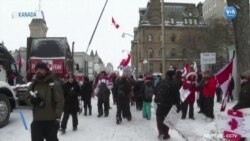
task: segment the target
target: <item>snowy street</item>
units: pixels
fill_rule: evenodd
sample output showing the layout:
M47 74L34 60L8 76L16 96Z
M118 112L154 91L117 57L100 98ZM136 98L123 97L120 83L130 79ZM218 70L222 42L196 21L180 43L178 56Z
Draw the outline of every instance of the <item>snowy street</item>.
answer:
M156 124L155 113L153 106L152 109L152 116L151 120L147 120L142 118L142 111L136 111L135 106L131 106L132 117L132 121L129 122L124 118L121 125L116 125L115 120L116 106L111 104L112 109L110 109L110 113L109 117L105 117L97 118L97 99L92 99L93 112L93 116L85 116L82 114L78 116L79 123L77 132L72 130L72 122L70 117L65 135L61 135L60 131L58 136L61 141L80 141L84 140L91 141L158 141L157 135L158 135ZM216 127L214 122L207 123L204 116L197 113L198 110L196 102L195 104L195 120L186 119L184 120L180 120L177 125L177 130L170 130L171 141L209 141L209 140L213 141L216 139L209 136L215 131ZM6 127L0 129L0 141L30 141L30 130L25 130L24 126L20 117L20 111L22 111L27 122L28 126L29 126L32 120L32 115L31 109L25 106L17 107L11 115L10 122ZM220 104L215 102L215 115L219 110ZM228 107L232 107L233 103L229 103Z

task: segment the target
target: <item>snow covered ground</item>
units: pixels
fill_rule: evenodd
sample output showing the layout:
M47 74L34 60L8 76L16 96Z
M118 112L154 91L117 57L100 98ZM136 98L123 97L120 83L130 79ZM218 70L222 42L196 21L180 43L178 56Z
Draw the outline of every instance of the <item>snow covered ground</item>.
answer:
M72 131L72 122L70 117L68 124L68 127L65 135L58 134L60 141L84 141L82 140L91 141L158 141L157 135L158 135L156 124L155 112L152 106L152 116L151 120L143 119L141 111L136 111L134 106L131 107L132 117L132 121L128 122L124 118L121 125L116 125L115 121L116 107L115 105L110 105L112 106L109 117L105 117L97 118L97 99L92 99L93 112L92 116L83 116L83 114L79 115L79 123L77 131ZM207 123L204 116L197 113L199 109L198 108L195 102L195 120L186 119L184 120L180 120L177 125L176 130L170 130L171 141L211 141L220 140L221 134L216 129L216 123L215 121ZM25 130L20 117L20 111L22 111L27 122L29 126L32 120L32 113L30 108L23 106L18 106L11 115L9 124L3 128L0 128L0 141L30 141L30 130ZM219 103L215 102L215 114L219 113L220 105ZM228 108L231 108L235 103L229 103Z

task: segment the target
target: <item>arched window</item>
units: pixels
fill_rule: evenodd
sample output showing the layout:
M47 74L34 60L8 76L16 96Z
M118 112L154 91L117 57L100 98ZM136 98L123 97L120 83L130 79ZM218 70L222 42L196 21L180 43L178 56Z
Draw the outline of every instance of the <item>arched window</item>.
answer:
M197 23L197 19L194 19L194 24L197 25L198 21Z
M193 21L190 17L189 22L189 24L193 24Z
M173 18L171 18L170 21L171 24L175 24L175 19Z
M174 48L172 48L170 54L171 57L175 57L176 55L176 49Z
M152 38L153 38L151 34L149 34L148 37L148 42L152 42Z
M148 50L148 57L149 59L153 58L153 50L154 49L150 48Z
M184 22L184 24L188 24L188 21L185 17Z

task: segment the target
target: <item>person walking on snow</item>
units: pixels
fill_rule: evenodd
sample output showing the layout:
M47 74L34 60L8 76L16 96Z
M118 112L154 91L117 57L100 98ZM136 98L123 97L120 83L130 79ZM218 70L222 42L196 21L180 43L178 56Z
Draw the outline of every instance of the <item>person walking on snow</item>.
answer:
M56 82L55 74L52 73L44 62L40 62L36 64L35 68L36 74L31 84L28 89L29 93L25 99L27 103L32 105L33 119L32 123L31 124L31 141L42 141L45 139L48 141L59 141L57 135L59 129L60 119L62 114L64 103L64 98L62 89L59 82L57 80Z
M72 116L73 127L73 131L75 131L77 130L78 122L78 117L77 113L78 113L80 109L79 107L79 103L78 96L80 92L80 87L74 78L75 77L71 75L70 77L69 75L69 80L64 86L64 98L65 96L64 112L63 117L61 125L61 130L62 134L65 134L66 132L67 123L70 115Z
M92 83L90 82L88 77L86 76L85 75L83 85L81 87L81 93L82 99L84 103L84 115L87 116L87 108L89 111L89 115L92 115L92 110L91 99L93 90L92 85Z
M176 105L177 107L178 113L180 109L180 98L179 93L176 82L175 82L173 78L175 74L175 71L171 69L166 72L166 78L160 82L156 88L155 103L157 104L156 115L157 126L159 134L158 133L158 138L166 140L170 138L169 132L169 128L168 126L164 124L164 121L169 112L173 105Z
M153 82L152 83L152 78L151 76L147 76L145 79L144 86L142 90L143 92L142 91L143 97L143 118L145 118L149 120L151 119L151 104L154 91Z

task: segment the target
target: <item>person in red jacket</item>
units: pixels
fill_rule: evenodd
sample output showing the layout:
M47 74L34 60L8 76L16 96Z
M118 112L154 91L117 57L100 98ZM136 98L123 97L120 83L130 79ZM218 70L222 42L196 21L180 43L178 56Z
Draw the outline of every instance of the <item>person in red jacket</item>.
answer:
M213 109L214 105L214 99L216 88L216 82L217 84L215 77L210 73L212 72L206 71L205 71L203 75L204 81L204 85L202 91L202 93L204 97L204 113L206 117L206 121L208 121L208 122L213 120L214 118L214 113Z
M190 92L189 96L186 99L181 105L182 105L181 107L182 115L181 119L185 119L186 117L188 106L189 108L189 118L193 120L194 120L194 109L193 105L194 107L195 97L195 93L197 90L197 80L196 82L197 76L195 72L191 72L187 74L186 79L183 83L183 89L188 89Z

